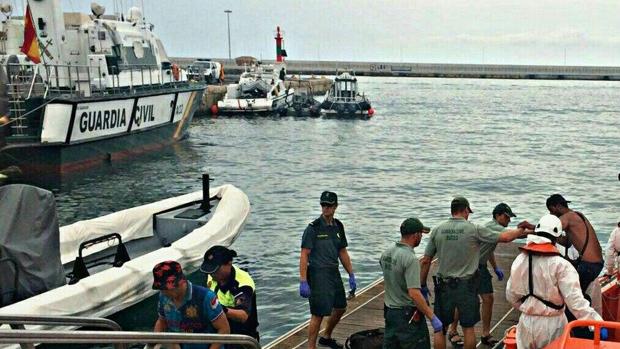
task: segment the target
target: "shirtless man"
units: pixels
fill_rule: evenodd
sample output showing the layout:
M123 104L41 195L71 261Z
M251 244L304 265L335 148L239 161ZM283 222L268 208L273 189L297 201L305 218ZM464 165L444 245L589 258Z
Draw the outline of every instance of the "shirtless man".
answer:
M596 279L602 270L604 265L601 246L594 230L590 222L582 213L569 209L567 204L571 202L566 200L559 194L553 194L546 200L546 205L550 213L560 218L566 237L557 241L565 246L572 244L580 254L575 264L579 277L580 285L584 294L590 283Z

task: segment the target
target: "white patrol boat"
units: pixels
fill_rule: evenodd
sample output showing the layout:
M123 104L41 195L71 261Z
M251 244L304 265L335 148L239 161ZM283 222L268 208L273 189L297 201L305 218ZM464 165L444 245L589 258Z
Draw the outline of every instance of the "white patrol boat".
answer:
M194 112L199 105L205 84L187 82L186 74L170 61L160 40L153 32L153 26L145 21L139 8L131 7L126 18L121 15L105 16L103 7L96 4L91 5L93 14L63 13L60 0L28 0L25 17L13 17L11 6L7 4L0 6L5 18L0 25L0 67L8 109L9 123L3 126L5 136L0 135L0 168L15 165L20 167L27 179L37 180L42 177L61 178L66 174L109 161L154 150L185 137ZM0 110L0 117L8 112Z

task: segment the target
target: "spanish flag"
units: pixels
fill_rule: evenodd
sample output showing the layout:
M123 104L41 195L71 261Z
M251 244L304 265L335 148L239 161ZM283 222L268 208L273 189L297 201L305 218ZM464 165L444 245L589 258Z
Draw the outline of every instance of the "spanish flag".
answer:
M26 13L24 17L25 24L24 35L24 40L23 44L21 48L21 52L25 54L31 61L37 64L41 62L41 55L37 35L36 30L34 26L30 9L28 4L26 9Z

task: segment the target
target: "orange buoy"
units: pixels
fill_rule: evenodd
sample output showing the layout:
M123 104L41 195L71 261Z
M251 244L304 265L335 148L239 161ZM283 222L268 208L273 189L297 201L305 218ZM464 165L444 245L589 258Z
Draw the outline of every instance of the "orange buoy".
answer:
M371 116L373 116L375 112L376 111L372 108L371 107L368 111L368 115Z
M218 111L219 111L217 106L218 105L214 104L210 107L211 114L213 115L217 115Z
M511 326L506 332L506 333L505 337L503 341L505 349L517 349L516 336L516 326Z

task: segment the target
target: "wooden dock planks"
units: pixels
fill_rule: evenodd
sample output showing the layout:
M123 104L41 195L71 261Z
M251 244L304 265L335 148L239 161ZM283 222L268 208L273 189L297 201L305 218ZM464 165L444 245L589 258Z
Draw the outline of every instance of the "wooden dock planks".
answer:
M343 345L347 337L353 333L363 330L384 327L383 310L383 280L379 279L370 285L359 291L357 296L349 302L347 311L334 331L334 337ZM517 323L519 312L513 308L505 299L505 288L512 262L519 252L517 244L511 243L507 244L499 244L495 252L496 262L506 273L504 281L500 282L494 277L493 281L495 292L495 299L491 324L493 336L497 339L503 338L505 330ZM307 330L308 322L306 322L264 347L270 349L290 349L307 347ZM430 276L429 277L429 286L431 290L431 302L434 302L434 293ZM476 327L476 335L479 340L481 333L481 322ZM436 261L431 268L431 276L436 272ZM480 344L478 339L478 346L483 349L487 346ZM427 321L431 334L432 329ZM327 319L323 319L324 326ZM449 342L447 348L451 347ZM419 256L422 251L418 251Z

